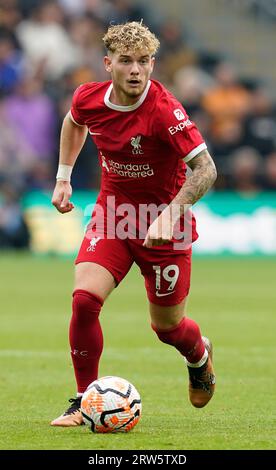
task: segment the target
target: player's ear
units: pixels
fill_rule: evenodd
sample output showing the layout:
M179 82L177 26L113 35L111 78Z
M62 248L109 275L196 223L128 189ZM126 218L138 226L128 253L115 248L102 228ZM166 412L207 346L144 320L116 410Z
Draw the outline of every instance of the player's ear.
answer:
M154 68L155 62L155 57L151 57L151 73L152 73Z
M112 73L112 62L110 57L109 56L105 56L104 59L104 64L106 71L110 73L111 71Z

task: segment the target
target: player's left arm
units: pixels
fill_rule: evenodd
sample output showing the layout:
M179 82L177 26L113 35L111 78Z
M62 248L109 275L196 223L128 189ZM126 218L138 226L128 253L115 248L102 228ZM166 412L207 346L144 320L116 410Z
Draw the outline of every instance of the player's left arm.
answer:
M149 228L146 238L143 245L148 248L164 244L173 239L174 226L181 215L183 215L188 208L199 200L212 186L216 180L217 174L215 164L208 151L205 149L190 160L187 164L192 170L192 175L188 178L186 180L178 193L169 205L151 225Z
M213 185L217 177L217 173L215 164L209 152L205 149L189 161L186 163L192 170L192 175L188 178L186 180L179 192L170 204L179 204L181 213L184 214L186 205L192 205L198 201Z

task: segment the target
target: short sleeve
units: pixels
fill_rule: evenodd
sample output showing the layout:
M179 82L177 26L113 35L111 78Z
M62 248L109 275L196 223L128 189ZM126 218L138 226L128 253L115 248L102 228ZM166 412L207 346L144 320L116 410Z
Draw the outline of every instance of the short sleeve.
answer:
M75 91L73 95L72 102L71 111L70 109L71 117L74 123L80 126L86 125L84 116L82 112L82 98L83 92L85 88L85 85L80 85Z
M190 119L183 107L174 96L168 93L161 98L158 106L158 110L156 127L156 131L162 141L163 141L173 148L180 158L187 162L193 158L199 153L207 148L205 141L194 123Z

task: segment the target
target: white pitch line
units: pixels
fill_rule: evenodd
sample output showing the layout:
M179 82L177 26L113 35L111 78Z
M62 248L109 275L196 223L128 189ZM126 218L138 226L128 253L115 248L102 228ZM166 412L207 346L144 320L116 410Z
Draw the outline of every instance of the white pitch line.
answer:
M31 357L35 356L38 357L53 357L62 356L66 355L66 352L62 351L44 351L38 350L40 351L30 350L11 350L5 349L7 350L0 350L0 356L5 357L24 357L28 356Z

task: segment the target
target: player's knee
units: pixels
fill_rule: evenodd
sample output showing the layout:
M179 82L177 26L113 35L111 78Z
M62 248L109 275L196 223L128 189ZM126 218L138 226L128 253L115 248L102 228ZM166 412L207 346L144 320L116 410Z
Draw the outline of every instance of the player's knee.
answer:
M152 329L154 330L158 337L161 342L171 345L175 345L178 342L180 338L182 333L183 325L185 322L185 317L183 317L177 324L170 328L162 329L156 327L155 325L151 324Z
M85 317L98 316L100 312L101 308L103 304L103 300L97 295L82 289L76 289L73 293L73 314L79 317Z

